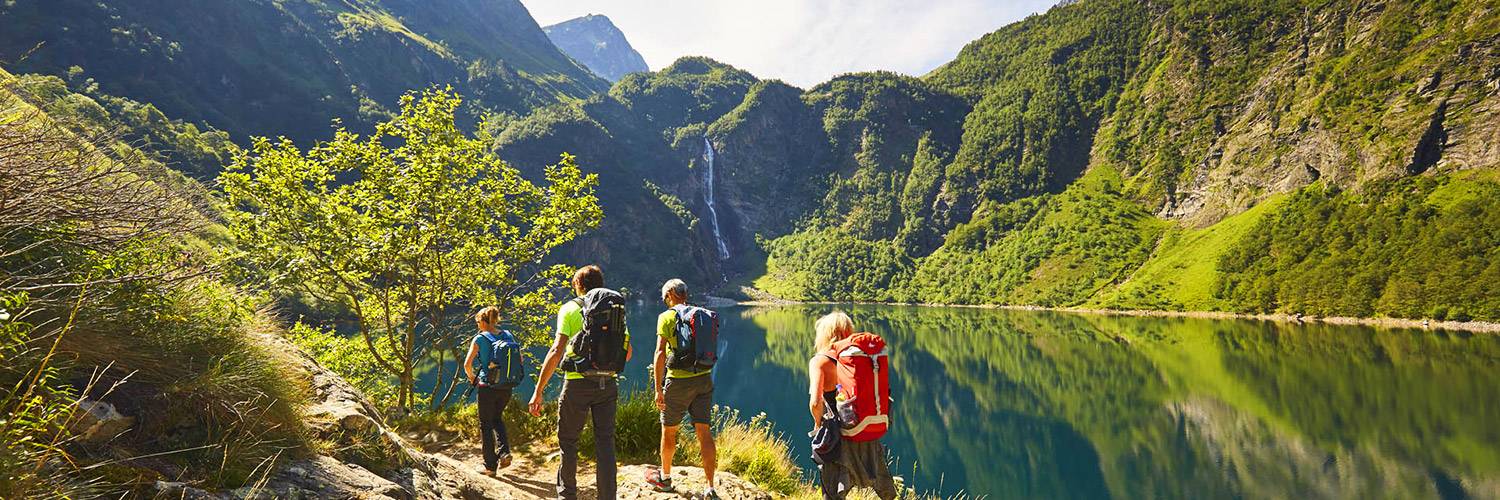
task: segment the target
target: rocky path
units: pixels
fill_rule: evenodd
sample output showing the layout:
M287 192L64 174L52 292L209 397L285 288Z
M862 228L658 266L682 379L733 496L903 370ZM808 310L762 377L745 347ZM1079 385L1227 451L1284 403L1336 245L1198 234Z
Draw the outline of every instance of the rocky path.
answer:
M304 414L310 430L333 448L375 447L387 450L394 461L372 464L362 460L340 460L337 453L317 453L285 461L255 484L232 491L215 492L203 491L181 483L157 482L157 496L167 498L238 499L253 498L300 499L347 498L370 499L555 499L554 479L559 460L555 441L541 441L519 449L512 465L493 478L482 474L479 443L455 438L435 439L399 435L384 423L372 404L351 384L324 368L284 339L266 334L260 338L276 352L284 353L286 365L304 378L313 397ZM623 465L618 472L619 498L665 500L694 498L705 489L702 470L695 467L674 467L674 478L680 493L654 493L644 480L648 465ZM772 496L731 474L721 473L717 475L720 498L759 500ZM581 500L596 500L594 465L583 462L578 475Z
M493 479L477 474L482 462L478 445L471 443L458 443L432 455L459 468L473 471L479 482L500 483L495 491L509 495L500 498L554 498L553 487L558 461L555 445L548 443L523 449L514 455L514 462ZM621 465L617 475L618 498L628 500L678 500L699 498L706 487L703 470L698 467L674 467L673 472L677 492L669 493L655 492L645 481L646 472L656 467L645 465ZM773 497L752 484L732 474L720 472L716 475L718 495L725 500L767 500ZM595 469L592 463L585 462L580 465L579 477L580 500L593 500L597 498L595 484Z

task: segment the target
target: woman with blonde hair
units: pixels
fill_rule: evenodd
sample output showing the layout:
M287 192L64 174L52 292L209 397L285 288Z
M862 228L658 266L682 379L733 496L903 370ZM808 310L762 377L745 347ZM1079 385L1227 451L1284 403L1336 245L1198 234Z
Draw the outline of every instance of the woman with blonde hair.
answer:
M897 495L894 479L888 468L885 449L878 439L862 440L845 439L842 435L847 434L846 424L840 420L838 401L840 391L838 354L834 346L850 344L845 340L874 342L876 351L883 349L884 343L877 335L861 333L856 340L852 321L846 313L836 311L820 318L815 324L815 354L809 361L810 396L809 407L814 425L814 457L819 464L822 495L827 500L843 499L853 487L870 487L884 500L894 499Z

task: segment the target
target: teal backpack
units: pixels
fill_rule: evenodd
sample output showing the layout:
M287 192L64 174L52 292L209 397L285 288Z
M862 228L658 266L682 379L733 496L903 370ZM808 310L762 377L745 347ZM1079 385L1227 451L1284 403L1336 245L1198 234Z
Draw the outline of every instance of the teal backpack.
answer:
M522 355L521 345L510 331L501 330L498 335L487 332L480 333L489 343L488 356L482 357L481 367L477 378L481 387L492 386L503 388L513 388L519 385L524 378L525 372ZM485 347L481 342L481 348Z

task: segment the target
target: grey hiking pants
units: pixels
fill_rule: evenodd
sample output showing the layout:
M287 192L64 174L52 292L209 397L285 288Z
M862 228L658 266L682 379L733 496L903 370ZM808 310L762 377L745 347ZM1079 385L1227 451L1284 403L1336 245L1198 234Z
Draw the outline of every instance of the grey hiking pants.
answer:
M591 415L595 435L597 499L602 500L612 500L616 498L615 422L618 398L617 381L612 377L594 377L590 378L565 380L559 403L558 437L561 454L561 462L556 481L558 498L562 500L576 500L578 496L576 477L578 464L578 449L579 439L585 424Z

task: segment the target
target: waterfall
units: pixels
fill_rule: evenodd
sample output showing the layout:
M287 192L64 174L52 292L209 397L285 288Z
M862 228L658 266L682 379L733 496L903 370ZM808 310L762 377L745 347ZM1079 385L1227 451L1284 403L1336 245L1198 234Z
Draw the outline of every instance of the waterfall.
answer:
M705 135L703 141L705 146L703 155L706 165L706 172L704 176L704 200L708 210L708 220L716 246L718 260L727 260L730 256L727 244L722 236L716 208L714 188L715 152L711 143Z

